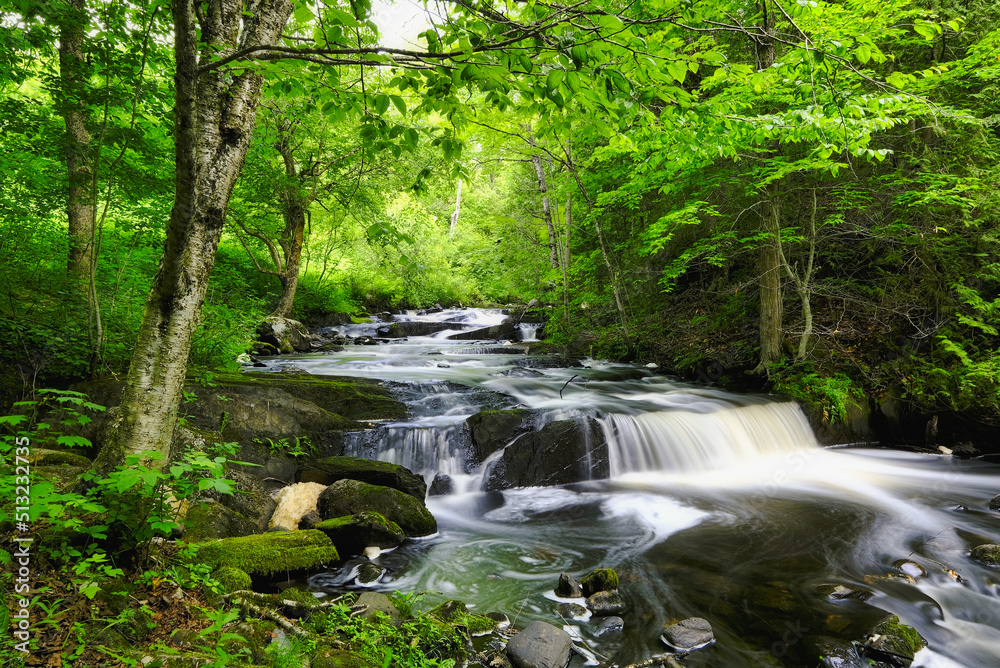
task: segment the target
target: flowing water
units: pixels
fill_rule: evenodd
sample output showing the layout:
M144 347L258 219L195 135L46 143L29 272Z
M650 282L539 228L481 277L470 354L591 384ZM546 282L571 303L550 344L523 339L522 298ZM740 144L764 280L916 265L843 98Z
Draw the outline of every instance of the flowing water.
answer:
M988 500L1000 491L1000 466L980 461L873 449L820 449L797 405L677 383L642 368L590 362L583 368L525 354L525 345L449 340L450 335L500 323L504 316L494 311L456 310L427 316L401 315L395 319L452 323L450 329L377 346L349 346L341 352L280 359L315 374L362 376L387 380L411 409L410 419L355 436L349 453L403 464L431 479L440 472L453 477L455 493L427 500L441 527L437 536L411 542L377 559L389 571L376 587L381 590L430 591L426 605L457 597L481 612L500 610L521 625L536 618L567 627L598 660L626 665L665 652L659 634L665 621L695 615L711 620L718 642L684 658L689 666L816 666L825 638L859 639L889 610L929 641L914 666L1000 667L1000 572L969 559L972 546L1000 542L1000 515L987 509ZM611 477L563 486L482 492L485 466L468 464L466 418L481 410L516 406L538 410L539 423L594 416L608 441ZM590 622L560 616L560 602L552 592L560 572L580 574L600 566L618 569L629 610L624 634L596 639ZM872 592L868 601L829 595L833 584ZM377 335L377 324L344 327L349 335ZM336 574L317 574L311 581L317 587L344 580Z

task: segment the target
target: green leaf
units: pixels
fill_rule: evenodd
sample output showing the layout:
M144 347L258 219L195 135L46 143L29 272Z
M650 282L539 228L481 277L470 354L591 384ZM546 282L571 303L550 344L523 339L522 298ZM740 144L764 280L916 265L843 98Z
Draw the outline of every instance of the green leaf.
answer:
M666 67L669 74L677 81L681 83L685 80L688 70L686 62L682 61L672 61L667 63Z
M65 435L57 437L57 444L72 447L79 447L86 448L92 445L89 439L77 436Z
M305 4L300 4L295 9L293 13L295 20L301 23L306 23L314 19L315 15L311 9Z
M557 89L565 74L563 70L556 69L549 72L546 78L546 84L547 94L551 96Z
M407 108L405 102L401 96L395 95L391 95L390 98L394 106L396 107L400 114L405 116L407 112Z

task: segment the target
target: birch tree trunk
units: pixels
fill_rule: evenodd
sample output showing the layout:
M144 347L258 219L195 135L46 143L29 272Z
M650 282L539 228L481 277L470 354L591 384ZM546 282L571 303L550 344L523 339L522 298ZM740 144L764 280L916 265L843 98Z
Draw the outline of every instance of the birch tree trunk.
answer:
M279 242L284 256L284 262L279 267L278 277L282 286L282 292L278 302L271 315L284 318L290 317L294 303L294 299L297 288L306 223L308 203L301 192L299 173L290 142L290 137L285 133L276 147L283 159L289 183L283 194L283 215L285 226Z
M461 206L461 198L463 181L460 178L458 181L456 195L454 212L452 214L450 219L449 238L453 238L455 233L460 214Z
M122 463L127 455L151 450L163 455L160 467L168 458L193 335L198 322L233 186L242 168L253 130L263 77L254 67L229 71L219 68L199 73L199 65L249 46L277 43L293 6L289 0L251 0L245 3L223 0L202 5L190 0L173 0L172 11L175 29L175 125L176 195L167 228L164 254L148 296L139 336L126 381L122 401L112 424L112 431L95 463L99 471L106 471Z
M534 152L531 157L533 166L535 170L540 194L542 199L543 217L546 227L548 236L550 253L550 263L552 268L559 268L557 247L558 243L553 222L550 200L548 196L547 182L542 157ZM534 149L536 145L535 139L530 123L522 126L528 136L530 146Z

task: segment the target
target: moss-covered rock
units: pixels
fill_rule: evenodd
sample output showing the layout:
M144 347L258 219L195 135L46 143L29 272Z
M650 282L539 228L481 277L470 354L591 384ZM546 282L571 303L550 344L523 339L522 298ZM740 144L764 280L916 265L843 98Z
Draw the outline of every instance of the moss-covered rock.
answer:
M257 341L254 346L254 351L261 355L290 354L297 352L307 352L311 349L308 329L301 322L287 318L273 316L269 316L258 326L256 331Z
M468 630L469 634L473 636L481 636L492 632L498 628L498 622L488 617L471 613L463 602L456 600L450 600L443 603L426 613L427 615L453 626L461 626Z
M581 578L580 583L583 589L584 596L589 597L598 592L617 590L619 585L619 578L617 572L612 569L596 569Z
M407 493L423 503L426 496L427 487L423 477L400 465L374 460L342 456L333 456L317 460L301 472L299 479L329 485L343 479L354 479L374 485L389 487Z
M507 410L492 410L482 411L471 416L465 421L469 430L471 445L471 453L474 463L482 463L492 454L505 446L516 437L532 430L536 412L528 409L511 409Z
M353 515L325 520L312 527L328 535L340 554L345 556L359 554L367 547L374 546L381 548L395 547L403 542L406 538L405 532L394 522L375 512L363 512Z
M248 590L252 589L252 580L248 573L239 568L228 566L224 566L215 570L212 575L222 586L228 592Z
M63 466L80 467L85 469L91 466L91 460L79 453L61 450L39 448L31 451L29 455L29 461L36 466Z
M314 655L311 662L311 668L377 668L376 666L357 654L350 652L320 645Z
M374 485L354 480L340 480L327 488L319 497L318 508L321 518L332 519L369 511L377 513L399 526L407 536L425 536L437 532L436 520L423 504L411 496L392 488Z
M206 499L191 506L184 519L184 539L190 542L202 542L208 540L252 535L257 532L258 528L252 521L212 499Z
M918 652L927 645L926 641L913 627L901 623L897 616L891 616L876 627L869 639L866 649L868 657L877 661L884 660L897 660L902 659L904 664L908 666Z
M982 563L989 565L1000 565L1000 545L994 544L983 544L972 549L971 554L972 558Z
M328 537L320 531L275 532L259 535L219 540L199 544L196 559L217 569L227 566L240 569L251 575L270 575L275 573L313 568L323 564L337 561L339 557L336 549Z
M226 472L226 477L233 481L233 495L220 494L216 497L220 504L234 511L249 521L254 528L254 533L259 533L267 530L268 522L276 507L276 501L272 498L266 485L260 478L246 471L232 470Z

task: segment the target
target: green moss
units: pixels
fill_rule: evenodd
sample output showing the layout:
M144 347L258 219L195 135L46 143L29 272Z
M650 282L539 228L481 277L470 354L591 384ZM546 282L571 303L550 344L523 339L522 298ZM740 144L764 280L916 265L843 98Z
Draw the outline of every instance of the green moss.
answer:
M897 616L893 616L883 622L875 629L874 633L883 637L879 640L879 648L901 656L912 658L918 652L928 644L913 627L901 623Z
M361 378L316 376L308 374L288 375L250 373L246 374L217 374L216 379L219 385L239 385L262 384L281 389L298 398L310 401L328 411L353 420L396 419L408 416L408 410L380 381Z
M229 566L224 566L213 572L213 577L220 582L227 592L232 592L252 589L252 579L246 572L241 569Z
M392 488L346 479L334 483L319 498L319 511L322 517L339 517L367 512L375 512L399 526L407 536L424 536L437 532L437 523L433 516L422 503L410 495Z
M373 664L355 653L334 649L328 646L319 646L312 660L311 664L312 668L376 668Z
M217 502L200 502L193 505L188 511L184 520L185 527L184 538L190 542L199 542L221 538L227 538L235 536L246 536L255 533L256 527L254 523L235 511Z
M989 565L1000 565L1000 545L992 544L984 544L973 548L971 554L972 558L982 563Z
M456 600L450 600L445 602L426 613L429 616L453 626L465 627L472 636L481 636L496 630L498 622L487 617L470 613L467 607L463 602Z
M612 569L596 569L583 577L580 581L584 591L584 595L588 597L598 592L616 590L619 585L619 578L617 573Z
M314 606L318 602L315 596L311 593L295 587L291 587L282 591L279 596L283 600L289 600L308 606Z
M197 560L218 569L227 566L240 569L251 575L270 575L275 573L312 568L322 564L337 561L339 557L336 549L328 537L320 531L271 532L266 534L226 539L198 544Z

